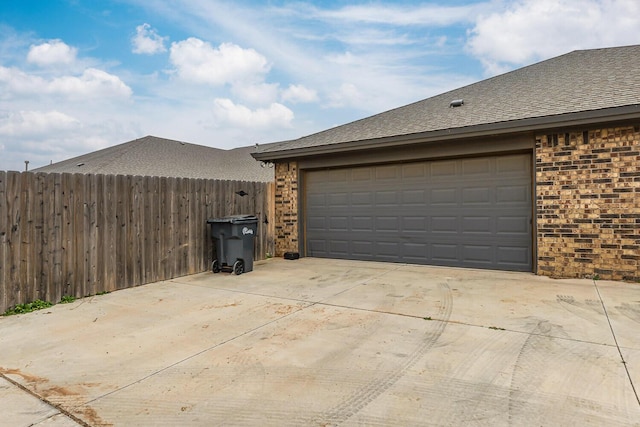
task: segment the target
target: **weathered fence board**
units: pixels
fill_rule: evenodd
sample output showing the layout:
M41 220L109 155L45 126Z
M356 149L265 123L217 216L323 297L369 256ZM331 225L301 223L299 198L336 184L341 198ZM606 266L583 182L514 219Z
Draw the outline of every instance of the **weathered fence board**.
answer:
M21 221L19 205L20 205L20 175L9 174L7 182L7 198L8 220L9 224L8 229L8 243L7 241L8 259L7 267L9 270L9 291L7 294L9 304L15 304L16 302L26 298L22 286L18 286L20 282L19 274L20 254L21 245L20 244L20 229L19 225ZM26 288L27 284L22 285Z
M7 270L6 266L7 264L6 252L7 229L8 224L7 217L7 200L6 185L7 173L3 171L0 171L0 283L5 283L9 280L6 275ZM7 305L7 289L4 285L0 287L0 307L3 307Z
M208 218L251 213L258 217L258 232L255 238L255 259L263 259L273 252L273 183L263 183L158 177L0 172L0 313L13 306L39 299L58 303L64 295L81 297L204 271L209 268L213 250L207 223ZM241 191L249 193L243 197L237 195Z

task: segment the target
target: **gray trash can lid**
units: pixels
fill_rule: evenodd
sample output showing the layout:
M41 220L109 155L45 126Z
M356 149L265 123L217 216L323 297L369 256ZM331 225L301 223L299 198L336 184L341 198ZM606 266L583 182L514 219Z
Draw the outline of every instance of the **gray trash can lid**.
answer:
M207 219L207 223L211 224L212 223L230 223L234 224L251 223L257 223L258 218L254 215L235 215L231 216L220 218Z

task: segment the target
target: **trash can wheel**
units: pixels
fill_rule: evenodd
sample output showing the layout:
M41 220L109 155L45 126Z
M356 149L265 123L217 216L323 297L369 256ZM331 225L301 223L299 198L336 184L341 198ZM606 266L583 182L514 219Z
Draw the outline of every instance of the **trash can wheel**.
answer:
M237 275L239 275L243 273L244 271L244 261L240 260L237 260L233 265L233 272Z
M213 273L218 273L222 270L221 269L217 260L215 260L212 262L212 266L211 268Z

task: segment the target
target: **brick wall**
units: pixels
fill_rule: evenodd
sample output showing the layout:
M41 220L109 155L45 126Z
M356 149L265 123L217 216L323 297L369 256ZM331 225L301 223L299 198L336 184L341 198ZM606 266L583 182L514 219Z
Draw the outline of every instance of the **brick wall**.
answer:
M277 163L275 166L276 186L275 195L275 256L283 256L285 252L298 252L298 174L297 163L291 162L289 163Z
M590 277L596 275L604 279L640 281L640 125L587 131L536 136L536 179L538 274L557 277Z

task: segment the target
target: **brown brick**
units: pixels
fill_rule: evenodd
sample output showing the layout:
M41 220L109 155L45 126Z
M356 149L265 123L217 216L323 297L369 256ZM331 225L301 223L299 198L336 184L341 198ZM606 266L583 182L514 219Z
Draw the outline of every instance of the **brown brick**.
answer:
M560 277L582 277L595 272L607 279L620 280L631 272L637 276L640 271L640 184L640 129L639 124L635 126L589 130L536 136L536 201L538 273Z
M278 231L275 243L275 256L281 256L286 252L296 252L299 250L298 245L298 174L297 165L294 161L289 163L277 163L275 169L277 186L275 197L276 201L275 218L275 226Z

